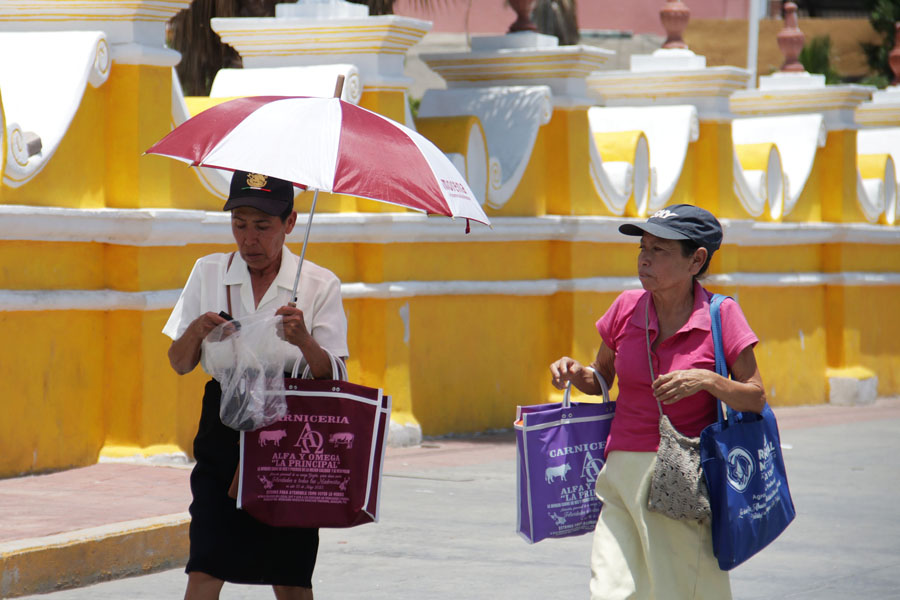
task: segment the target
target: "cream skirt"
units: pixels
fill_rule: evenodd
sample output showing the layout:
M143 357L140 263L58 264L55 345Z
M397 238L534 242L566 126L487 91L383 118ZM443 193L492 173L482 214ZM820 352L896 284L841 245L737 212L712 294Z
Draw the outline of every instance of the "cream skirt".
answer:
M612 451L596 482L596 492L603 504L594 535L591 560L592 576L590 587L592 600L731 600L729 573L720 570L713 554L710 524L676 520L647 510L649 484L656 459L656 453Z

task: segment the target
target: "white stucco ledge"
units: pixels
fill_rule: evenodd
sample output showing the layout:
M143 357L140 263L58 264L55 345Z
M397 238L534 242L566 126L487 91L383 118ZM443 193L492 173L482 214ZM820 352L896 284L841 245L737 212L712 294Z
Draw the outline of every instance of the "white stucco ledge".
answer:
M358 67L365 87L391 85L401 88L411 81L404 75L404 62L407 51L420 41L431 28L432 22L394 15L341 18L310 18L287 16L281 17L211 18L211 27L221 38L223 42L231 46L241 55L244 68L352 63Z
M891 86L886 89L874 92L871 101L862 103L857 107L855 115L856 121L861 127L867 128L877 127L881 128L888 127L897 127L900 123L900 86Z
M587 79L588 89L598 104L606 106L636 106L691 105L696 107L700 121L730 121L734 116L730 109L729 99L734 92L745 89L750 76L748 70L727 66L715 66L700 69L641 71L622 70L593 72Z
M341 99L352 104L358 104L362 94L362 87L359 69L351 64L331 64L327 65L293 66L242 69L220 69L213 80L209 96L213 98L228 98L248 96L295 96L332 97L338 76L344 77Z
M491 228L472 223L470 234L465 234L465 221L410 213L316 213L309 241L313 243L378 243L552 241L615 243L631 243L617 230L620 223L645 221L620 217L591 216L493 217ZM229 215L224 212L174 209L83 209L13 205L0 205L0 240L35 240L51 242L93 242L135 246L179 246L191 244L233 244ZM748 220L722 219L726 244L749 246L786 246L807 244L850 243L889 245L900 245L900 227L862 223L779 223ZM302 242L302 232L295 231L287 241L297 243Z
M784 87L737 91L730 98L730 107L733 113L744 116L770 116L790 114L819 113L823 115L825 126L828 131L855 130L859 127L855 117L855 111L860 104L869 100L876 88L869 86L851 84L817 87L807 84L806 79L799 79L799 83L793 88L784 83Z
M518 47L514 41L515 47L486 51L437 53L420 54L420 58L447 83L448 89L506 86L530 86L545 85L551 88L554 108L569 109L589 106L594 103L589 96L586 83L588 75L602 67L614 52L593 46L582 45ZM520 39L517 34L512 34L512 39Z
M546 297L561 293L608 293L641 288L638 277L586 277L588 278L565 279L449 281L399 281L375 283L347 282L341 284L342 300L378 300L444 296L493 296ZM181 289L134 292L124 292L105 289L83 290L0 290L0 312L92 311L99 312L122 310L143 311L171 310L181 293ZM900 273L856 272L825 273L819 272L796 273L769 272L765 273L735 272L711 275L703 282L711 285L749 287L805 288L826 286L837 287L900 287Z

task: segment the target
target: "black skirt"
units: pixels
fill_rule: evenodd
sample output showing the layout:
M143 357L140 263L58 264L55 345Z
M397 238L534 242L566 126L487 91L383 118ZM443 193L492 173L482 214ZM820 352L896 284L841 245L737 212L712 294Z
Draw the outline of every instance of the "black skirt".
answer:
M227 496L239 459L239 433L225 426L219 416L221 388L215 379L206 384L198 432L194 441L195 466L190 479L193 499L190 508L190 555L185 572L201 572L231 583L295 586L311 588L318 547L318 529L272 527L256 521L245 512L237 509L235 500Z

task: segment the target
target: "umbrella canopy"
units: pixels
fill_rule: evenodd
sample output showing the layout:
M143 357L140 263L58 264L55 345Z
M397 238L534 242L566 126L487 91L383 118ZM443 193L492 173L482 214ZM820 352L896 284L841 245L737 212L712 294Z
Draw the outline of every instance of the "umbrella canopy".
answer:
M488 219L462 175L436 146L418 133L386 117L335 98L261 96L239 98L214 106L188 120L150 148L147 153L171 157L197 166L262 173L289 181L300 187L380 201L432 214L469 219L489 225Z

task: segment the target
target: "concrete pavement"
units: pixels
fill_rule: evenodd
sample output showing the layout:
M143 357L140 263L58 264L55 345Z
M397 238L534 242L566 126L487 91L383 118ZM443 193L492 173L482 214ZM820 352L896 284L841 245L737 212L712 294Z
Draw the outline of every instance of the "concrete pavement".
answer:
M317 598L427 598L436 600L466 598L585 598L588 594L590 535L529 545L515 534L515 446L511 432L470 437L430 440L418 448L390 449L385 464L381 522L345 530L323 530L315 582ZM731 573L735 599L741 600L784 598L807 600L900 598L900 521L895 506L900 490L900 397L865 407L821 406L777 409L790 484L799 516L787 531L767 549ZM186 579L182 570L185 542L183 513L189 501L186 469L125 465L99 465L60 474L0 481L0 597L50 591L54 585L82 584L179 565L172 569L38 596L50 600L181 597ZM226 585L221 597L235 599L272 598L268 588ZM43 523L67 539L71 554L43 554L39 549L56 547L38 526ZM25 558L20 548L27 534L33 553ZM26 572L40 578L25 587ZM174 519L153 528L152 519Z

